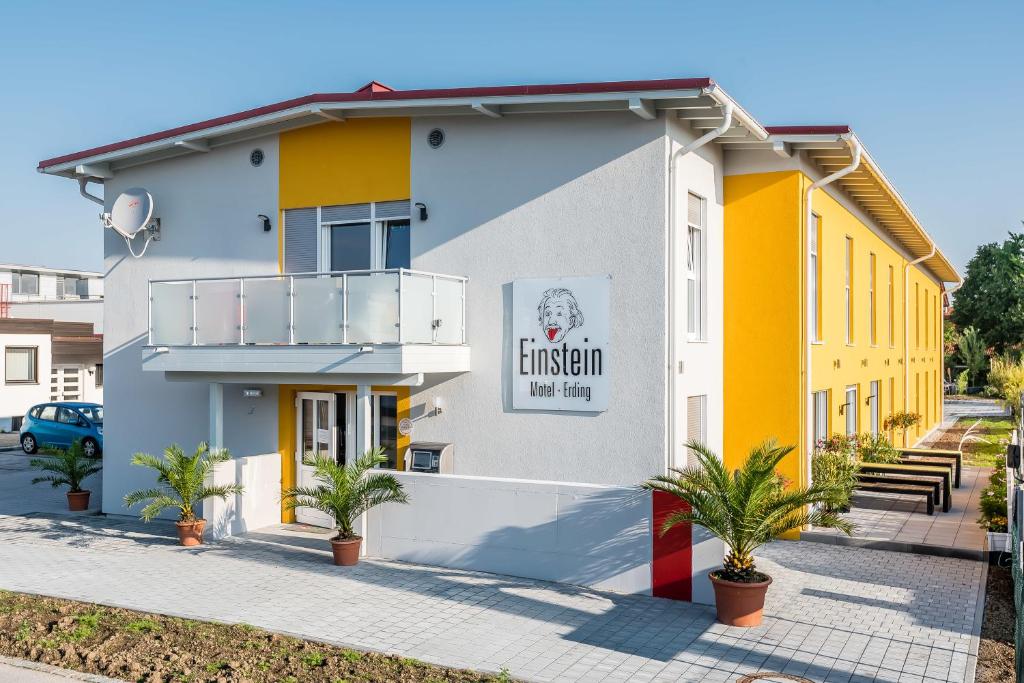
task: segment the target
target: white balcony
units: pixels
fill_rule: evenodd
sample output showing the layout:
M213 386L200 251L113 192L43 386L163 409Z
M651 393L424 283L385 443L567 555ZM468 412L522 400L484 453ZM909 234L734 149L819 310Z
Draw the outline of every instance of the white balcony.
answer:
M465 342L465 312L466 278L404 269L311 273L241 277L151 281L149 285L149 339L143 353L143 369L176 374L178 379L215 379L219 381L346 381L346 377L358 376L362 383L380 375L381 383L402 383L397 376L408 376L408 383L415 383L418 374L438 372L453 373L469 371L469 349Z

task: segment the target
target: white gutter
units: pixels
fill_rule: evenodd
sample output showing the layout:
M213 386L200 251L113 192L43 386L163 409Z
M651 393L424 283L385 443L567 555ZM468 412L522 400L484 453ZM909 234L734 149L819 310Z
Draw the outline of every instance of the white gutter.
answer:
M673 267L678 243L678 231L676 227L676 185L674 178L677 163L679 159L705 145L729 130L733 122L734 103L729 99L715 97L714 89L709 89L707 93L722 104L722 120L719 126L687 144L673 151L669 157L667 167L668 195L668 219L666 223L668 228L668 303L668 369L669 373L667 411L668 436L665 457L665 472L676 460L673 456L676 449L682 447L677 442L677 405L676 376L682 372L681 363L677 349L677 325L676 314L677 302L675 294L677 287L677 268Z
M810 252L810 231L813 220L813 191L832 183L857 169L860 164L863 150L859 141L851 134L845 134L841 139L845 140L850 148L852 159L849 165L831 174L812 183L805 191L804 206L805 206L804 229L806 238L805 259L806 280L804 289L806 326L806 341L804 351L804 374L805 422L806 454L805 485L810 485L812 477L812 463L814 444L814 409L812 375L812 344L816 341L817 331L814 327L816 302L810 295L810 284L813 277L816 281L817 273L812 271Z
M903 356L904 374L903 401L903 409L906 413L908 406L909 376L909 324L908 301L909 275L910 269L914 266L932 257L936 252L936 245L932 241L929 253L906 264L904 272L903 310L904 324L904 352ZM907 447L907 430L903 430L903 446Z
M88 192L86 188L89 182L93 182L92 177L83 177L78 179L79 187L81 196L100 205L101 207L104 206L104 200L99 197Z

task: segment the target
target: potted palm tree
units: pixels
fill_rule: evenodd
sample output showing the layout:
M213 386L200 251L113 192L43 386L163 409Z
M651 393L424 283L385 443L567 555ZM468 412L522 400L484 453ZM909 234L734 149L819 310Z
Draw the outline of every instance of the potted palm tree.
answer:
M331 541L335 565L350 566L357 564L362 540L354 531L354 524L358 517L372 508L385 503L408 503L408 497L398 479L391 473L382 471L370 472L373 468L387 461L382 448L377 448L367 452L352 462L342 465L330 457L321 455L313 459L315 486L298 486L290 488L283 492L282 499L288 509L303 507L315 509L330 515L334 519L338 533Z
M831 481L815 482L809 487L786 487L783 479L776 471L776 465L794 449L768 441L753 449L741 468L730 473L719 458L701 443L692 441L686 444L696 455L697 465L683 469L672 468L669 474L655 477L642 485L648 490L665 492L679 498L686 507L668 516L661 530L662 535L678 524L693 524L704 528L722 539L728 550L722 568L711 572L719 621L731 626L755 626L761 623L764 600L772 578L756 569L753 553L757 548L789 531L809 524L839 529L849 535L854 527L834 512L846 496L844 484Z
M140 517L148 523L166 509L177 509L179 518L176 524L180 544L184 546L194 546L202 543L202 536L206 520L196 517L193 507L205 499L214 498L226 499L230 495L243 493L244 488L241 484L207 485L206 480L216 465L230 460L231 456L227 449L210 449L205 442L199 444L194 453L187 456L177 443L165 448L162 459L146 453L136 453L131 460L132 464L147 467L157 471L157 487L130 492L124 498L124 504L130 508L142 502L148 502L140 511Z
M102 463L85 455L81 440L75 440L68 449L43 449L46 457L30 459L30 466L41 471L49 473L34 478L31 484L50 483L53 488L68 486L66 494L69 511L84 511L88 509L90 495L91 491L82 489L82 484L85 479L101 471Z

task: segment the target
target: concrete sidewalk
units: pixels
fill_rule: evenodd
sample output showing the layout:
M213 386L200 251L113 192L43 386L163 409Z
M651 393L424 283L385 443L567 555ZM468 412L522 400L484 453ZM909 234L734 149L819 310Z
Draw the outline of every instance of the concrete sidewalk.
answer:
M0 682L7 683L68 683L68 681L75 681L89 683L123 683L112 678L63 669L43 664L0 656Z
M193 618L245 623L340 645L413 657L435 663L494 672L506 666L515 677L535 681L728 681L756 671L782 671L818 681L973 681L984 565L975 562L799 542L775 542L758 553L759 567L774 577L763 627L737 630L716 624L712 608L642 596L629 596L497 575L370 560L350 569L332 566L324 540L272 529L194 549L176 547L171 524L91 516L75 518L36 515L0 517L0 542L6 561L0 564L0 587ZM192 588L184 593L166 576L189 576Z

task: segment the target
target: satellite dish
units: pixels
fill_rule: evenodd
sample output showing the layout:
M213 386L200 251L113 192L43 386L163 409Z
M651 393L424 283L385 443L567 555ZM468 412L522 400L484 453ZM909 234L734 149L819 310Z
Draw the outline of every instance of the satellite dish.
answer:
M154 209L154 201L150 193L143 188L129 188L120 194L116 199L109 214L104 214L104 223L127 239L131 239L146 228L151 222Z

